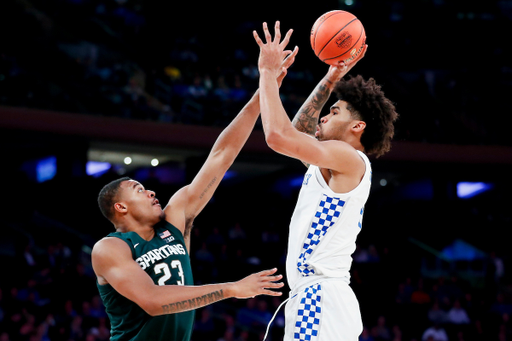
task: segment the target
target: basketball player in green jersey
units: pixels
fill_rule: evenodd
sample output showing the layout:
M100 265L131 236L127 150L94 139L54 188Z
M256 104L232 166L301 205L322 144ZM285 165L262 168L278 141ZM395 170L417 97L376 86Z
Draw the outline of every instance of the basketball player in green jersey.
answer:
M282 293L271 290L283 287L282 275L275 275L276 269L261 271L236 282L194 286L189 256L190 248L190 233L194 219L200 213L212 196L219 183L247 140L260 113L258 90L237 116L219 136L203 166L190 184L177 191L163 209L154 192L144 188L142 184L129 178L121 178L106 185L99 194L98 202L103 215L112 222L116 231L96 243L92 252L92 265L97 278L97 285L111 324L111 340L189 341L191 337L194 319L194 309L202 307L227 298L248 298L263 294L277 296ZM283 63L283 71L277 79L281 83L289 66L293 63L295 54L291 54Z

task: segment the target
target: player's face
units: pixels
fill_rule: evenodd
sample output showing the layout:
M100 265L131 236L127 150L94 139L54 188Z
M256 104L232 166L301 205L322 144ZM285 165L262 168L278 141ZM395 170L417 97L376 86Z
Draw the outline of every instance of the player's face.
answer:
M343 101L338 101L332 106L331 106L329 114L321 118L316 130L315 136L319 141L332 140L339 140L344 141L348 131L356 120L352 117L351 113L347 108L347 102Z
M125 205L127 209L127 213L131 215L136 220L142 223L156 223L165 218L164 212L158 200L155 196L155 192L145 189L142 184L134 180L128 180L121 183L121 188L119 192L119 201Z

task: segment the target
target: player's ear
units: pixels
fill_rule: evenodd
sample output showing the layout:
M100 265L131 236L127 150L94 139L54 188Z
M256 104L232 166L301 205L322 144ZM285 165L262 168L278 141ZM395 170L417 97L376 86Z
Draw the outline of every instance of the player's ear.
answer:
M352 129L356 132L360 132L364 131L365 127L366 127L366 123L363 121L355 121L353 127L352 125Z
M116 203L115 202L114 207L115 211L121 213L126 213L127 211L127 207L124 203L120 202Z

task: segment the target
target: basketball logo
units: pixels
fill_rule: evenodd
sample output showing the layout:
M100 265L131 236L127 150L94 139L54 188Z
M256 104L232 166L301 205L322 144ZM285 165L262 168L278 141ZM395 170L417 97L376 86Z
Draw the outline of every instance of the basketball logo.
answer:
M340 36L336 38L335 42L338 47L338 48L342 48L344 49L350 46L351 46L352 40L352 35L348 32L343 32Z

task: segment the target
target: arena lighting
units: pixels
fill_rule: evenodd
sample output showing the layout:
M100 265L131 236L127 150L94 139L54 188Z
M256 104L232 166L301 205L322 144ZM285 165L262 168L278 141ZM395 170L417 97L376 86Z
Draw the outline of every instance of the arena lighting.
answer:
M111 164L107 162L92 161L88 161L86 164L86 174L90 176L97 177L101 176L105 173L111 168Z
M288 185L293 188L300 188L305 180L305 176L303 175L298 175L300 176L296 176L290 179L289 180Z
M157 158L153 158L151 161L151 165L155 167L156 166L159 164L159 160Z
M127 165L131 164L132 162L132 158L130 157L125 157L124 159L124 163Z
M56 175L57 169L57 159L54 155L49 157L45 158L38 161L36 165L36 178L39 183L49 180L51 180Z
M457 194L458 198L465 199L470 198L489 190L493 188L493 185L489 183L479 182L458 182L457 185Z
M231 179L232 178L236 177L238 173L237 172L232 170L228 170L224 175L223 180Z

